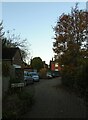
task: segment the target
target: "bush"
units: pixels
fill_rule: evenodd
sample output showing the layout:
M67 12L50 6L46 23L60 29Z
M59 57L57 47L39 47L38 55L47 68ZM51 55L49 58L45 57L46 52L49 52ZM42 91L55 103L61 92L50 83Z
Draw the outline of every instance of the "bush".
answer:
M62 81L63 85L68 86L70 88L72 88L80 93L81 93L82 96L86 96L87 98L88 94L88 64L87 60L84 59L81 64L77 64L79 65L74 67L74 66L67 65L69 66L67 66L65 65L63 70L62 71Z
M16 83L20 83L21 81L19 78L18 80L14 78L11 78L9 82L11 83L9 84Z
M10 73L9 69L10 71L9 64L7 63L2 62L2 75L7 77L7 75L8 77Z
M10 94L6 96L3 98L3 100L2 104L3 102L2 107L3 105L2 113L2 117L6 119L7 118L20 118L22 114L23 115L26 111L27 113L28 109L30 109L32 104L34 103L33 95L28 91L29 92L25 91L19 91L19 92L12 94Z
M42 78L46 78L47 69L46 68L42 68L39 73L41 79Z
M71 66L64 66L64 68L61 73L62 77L62 83L67 86L72 87L73 87L74 83L74 77L75 71L75 67Z
M79 65L76 76L75 77L76 82L78 87L80 88L78 89L83 89L83 90L85 93L88 88L88 79L87 81L88 77L88 64L80 66Z
M19 116L21 105L20 99L18 98L17 94L16 94L9 96L3 100L3 104L1 105L3 105L2 114L2 118L13 118L11 117L16 118L18 117L16 116Z

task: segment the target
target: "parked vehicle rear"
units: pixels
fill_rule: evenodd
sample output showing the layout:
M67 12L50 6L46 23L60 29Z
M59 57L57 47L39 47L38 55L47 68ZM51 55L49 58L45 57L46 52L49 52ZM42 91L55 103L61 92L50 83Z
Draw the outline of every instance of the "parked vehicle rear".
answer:
M29 72L29 73L32 77L34 82L35 81L39 81L39 74L38 76L37 72Z
M28 71L24 71L24 79L25 85L28 85L34 83L32 76L30 75Z
M52 79L52 74L49 72L47 72L46 77L50 79L51 77Z

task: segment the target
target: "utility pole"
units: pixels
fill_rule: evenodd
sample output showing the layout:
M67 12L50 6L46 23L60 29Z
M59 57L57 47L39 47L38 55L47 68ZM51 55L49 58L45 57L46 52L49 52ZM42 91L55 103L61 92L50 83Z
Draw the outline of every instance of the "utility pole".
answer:
M86 25L87 23L86 29L86 33L87 45L87 50L88 48L88 0L86 3Z

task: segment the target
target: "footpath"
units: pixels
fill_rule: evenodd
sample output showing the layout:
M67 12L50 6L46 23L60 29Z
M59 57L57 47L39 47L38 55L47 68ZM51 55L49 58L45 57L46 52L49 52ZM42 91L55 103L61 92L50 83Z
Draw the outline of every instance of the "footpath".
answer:
M87 116L87 110L86 105L85 105L83 100L82 99L78 97L74 94L73 93L71 94L64 89L60 87L56 87L57 85L61 85L61 81L60 78L56 78L56 79L45 80L41 80L40 83L38 83L34 85L35 89L35 103L32 107L31 111L29 111L23 116L21 117L26 118L86 118Z

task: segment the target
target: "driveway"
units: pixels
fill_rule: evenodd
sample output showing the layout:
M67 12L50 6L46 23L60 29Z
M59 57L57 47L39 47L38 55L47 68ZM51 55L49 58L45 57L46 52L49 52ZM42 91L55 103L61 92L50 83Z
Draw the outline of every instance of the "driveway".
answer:
M62 86L61 85L61 79L59 78L55 78L53 79L47 79L43 80L45 79L40 80L40 82L34 83L33 87L35 90L35 103L32 107L30 112L29 110L23 117L24 118L86 118L87 112L86 107L82 99L78 97L74 94L73 93L71 94L64 89L60 87L55 87L58 85Z

